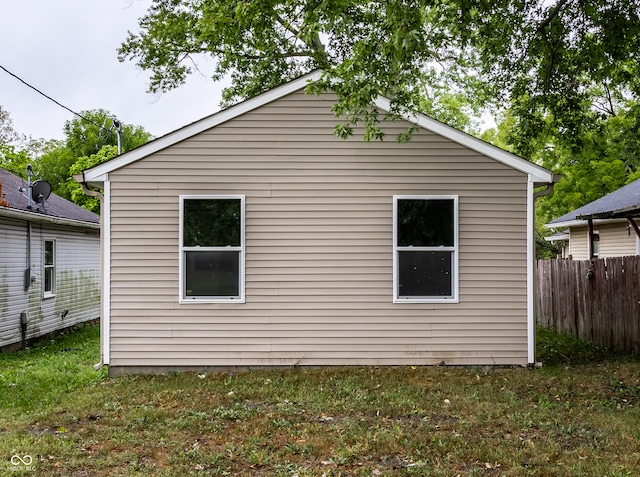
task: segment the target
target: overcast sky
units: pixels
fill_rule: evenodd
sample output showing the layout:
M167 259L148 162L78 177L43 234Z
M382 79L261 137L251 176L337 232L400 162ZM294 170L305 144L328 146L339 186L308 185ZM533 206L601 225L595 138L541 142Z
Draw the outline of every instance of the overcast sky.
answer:
M151 4L150 0L0 0L0 65L75 112L98 109L108 110L124 123L142 126L156 138L215 112L219 109L221 86L216 84L208 77L194 74L184 86L158 97L147 93L149 74L138 69L133 62L119 63L116 51L127 35L127 31L138 32L138 18L143 16ZM73 114L50 101L0 69L0 105L10 113L16 132L35 138L62 139L64 122L73 119ZM211 69L211 65L202 64L202 70Z

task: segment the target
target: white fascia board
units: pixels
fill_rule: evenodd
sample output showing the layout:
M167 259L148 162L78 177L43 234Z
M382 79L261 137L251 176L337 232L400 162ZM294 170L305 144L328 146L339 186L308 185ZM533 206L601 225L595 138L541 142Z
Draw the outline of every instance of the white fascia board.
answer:
M84 181L91 184L97 185L107 180L107 174L111 172L193 136L301 89L310 83L320 79L323 73L318 70L267 92L218 112L159 138L107 162L84 171ZM537 165L438 121L421 114L416 113L412 115L402 114L401 118L505 164L515 169L532 176L535 182L546 183L554 183L553 173ZM374 105L387 112L391 112L390 99L379 96Z
M565 241L570 239L570 234L568 233L557 233L552 235L543 237L544 240L550 242L561 241Z
M180 142L211 128L235 118L303 88L310 83L318 80L322 76L322 71L316 71L250 99L237 104L193 123L148 143L120 156L102 164L84 171L84 180L91 184L101 183L107 180L107 174L111 172Z
M556 223L552 223L554 224L549 223L542 225L546 228L550 229L565 228L569 228L579 226L583 226L587 225L588 222L585 220L569 220L571 221L567 221Z
M531 176L534 183L554 183L554 177L553 173L533 163L501 149L493 145L454 128L434 119L418 113L413 115L401 114L402 118L423 128L491 158ZM391 112L391 104L389 99L384 97L379 96L375 103L377 107L387 112Z
M105 173L93 178L89 181L86 177L87 176L83 176L83 182L84 182L89 186L99 188L103 188L105 182L109 180L108 176L109 175Z
M0 207L0 216L39 223L48 223L56 225L62 225L86 229L99 230L100 228L100 224L96 223L64 218L32 212L3 207Z
M544 227L549 229L566 228L586 226L588 225L588 220L576 220L578 219L555 223L548 223L543 225ZM627 218L615 218L611 219L592 219L594 223L602 224L606 224L620 222L627 222Z

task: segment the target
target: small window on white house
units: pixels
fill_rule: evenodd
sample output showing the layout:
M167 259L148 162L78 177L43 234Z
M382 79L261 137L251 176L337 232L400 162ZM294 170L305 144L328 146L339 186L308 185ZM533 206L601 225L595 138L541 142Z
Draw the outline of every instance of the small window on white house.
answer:
M203 302L244 302L244 196L180 196L180 301L184 303Z
M458 196L394 196L394 302L458 302Z
M594 258L598 258L600 254L600 236L598 231L595 231L593 235L592 248L593 252L593 256Z
M56 263L55 244L55 240L44 240L44 297L51 297L55 295L56 278L55 261Z

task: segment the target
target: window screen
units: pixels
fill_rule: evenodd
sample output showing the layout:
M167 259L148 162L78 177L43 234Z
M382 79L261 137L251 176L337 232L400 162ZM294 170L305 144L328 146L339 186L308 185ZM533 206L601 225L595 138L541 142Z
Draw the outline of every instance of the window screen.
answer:
M185 301L229 301L243 299L244 251L244 196L219 196L193 197L181 196L182 220L181 235L182 263L181 298Z
M399 301L443 301L457 299L457 269L457 196L397 196L395 200L394 215L394 283L395 291L394 300Z

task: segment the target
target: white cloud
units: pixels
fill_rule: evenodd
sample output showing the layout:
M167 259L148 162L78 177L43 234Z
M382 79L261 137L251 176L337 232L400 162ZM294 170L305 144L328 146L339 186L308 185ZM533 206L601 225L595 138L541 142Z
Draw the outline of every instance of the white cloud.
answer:
M2 16L0 32L0 64L27 82L74 111L105 109L116 115L122 122L142 126L157 137L218 111L222 85L216 84L208 77L193 75L185 85L158 98L146 92L148 87L148 74L137 69L132 61L119 63L116 51L127 35L127 30L137 31L139 18L144 15L152 0L58 0L54 1L32 0L0 0ZM0 105L10 113L15 129L20 133L36 138L53 139L63 138L63 123L73 118L72 114L0 70ZM211 70L211 64L203 63L200 69Z

